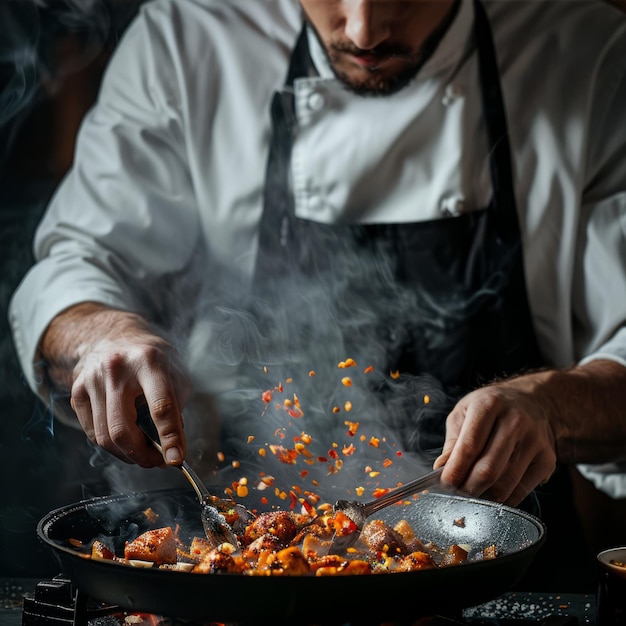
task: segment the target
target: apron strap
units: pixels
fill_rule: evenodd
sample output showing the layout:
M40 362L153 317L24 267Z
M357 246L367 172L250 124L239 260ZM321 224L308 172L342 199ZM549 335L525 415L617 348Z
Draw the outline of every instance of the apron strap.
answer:
M479 0L474 0L475 12L475 34L479 59L479 71L484 115L485 115L490 157L490 168L493 191L493 202L497 219L504 228L501 233L505 235L507 241L512 241L519 233L512 169L511 153L504 101L501 89L500 76L490 25L484 8Z

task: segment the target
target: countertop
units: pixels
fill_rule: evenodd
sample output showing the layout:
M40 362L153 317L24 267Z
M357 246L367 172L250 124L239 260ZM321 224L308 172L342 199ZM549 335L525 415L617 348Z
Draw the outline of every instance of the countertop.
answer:
M522 592L508 592L496 599L476 607L466 609L463 613L464 622L477 625L482 624L497 626L525 626L530 622L543 626L596 626L596 604L594 595L583 594ZM22 602L24 595L34 590L38 580L27 578L0 578L0 626L21 626ZM455 624L450 620L441 620L450 624Z

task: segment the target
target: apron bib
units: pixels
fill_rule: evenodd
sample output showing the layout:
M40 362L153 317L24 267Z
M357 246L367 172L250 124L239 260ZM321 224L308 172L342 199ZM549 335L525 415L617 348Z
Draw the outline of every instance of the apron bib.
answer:
M273 342L295 361L320 349L337 362L349 356L360 362L372 362L381 373L400 372L402 381L378 381L377 394L384 398L392 428L401 434L404 448L432 456L442 446L446 416L462 395L495 379L542 365L527 300L521 241L513 189L509 143L498 71L488 24L481 5L477 4L476 33L485 124L488 136L493 197L488 207L453 218L413 223L389 224L320 223L296 217L290 183L291 148L296 126L293 97L293 80L309 74L311 66L305 29L301 33L292 56L284 90L275 95L272 104L273 133L268 164L255 279L256 290L269 303L274 330ZM426 391L438 399L417 412L412 406L425 381L429 382ZM304 289L311 306L293 306Z

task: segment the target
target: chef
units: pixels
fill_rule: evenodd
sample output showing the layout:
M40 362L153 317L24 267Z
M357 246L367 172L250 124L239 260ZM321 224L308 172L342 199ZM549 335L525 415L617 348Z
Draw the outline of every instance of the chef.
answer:
M59 417L77 419L90 440L125 461L147 467L164 463L136 425L136 403L146 402L160 435L167 464L181 464L191 440L181 414L200 396L218 395L234 382L242 365L314 360L320 347L332 360L354 354L411 380L431 380L443 399L423 423L406 411L400 428L407 448L437 451L435 466L445 465L443 480L466 493L517 506L561 464L575 464L612 496L626 496L626 84L626 21L619 11L600 1L560 2L309 0L156 0L145 5L119 45L104 78L99 98L80 129L74 166L57 191L36 233L36 262L16 292L9 309L14 339L29 385L47 402L53 396ZM380 385L381 398L395 401L392 384Z

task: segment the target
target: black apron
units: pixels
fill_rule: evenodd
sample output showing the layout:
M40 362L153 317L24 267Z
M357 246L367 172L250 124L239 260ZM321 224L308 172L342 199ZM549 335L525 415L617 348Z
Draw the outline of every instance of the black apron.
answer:
M290 182L290 153L296 127L293 97L293 80L309 73L311 65L304 29L293 52L285 88L274 96L272 107L273 137L269 156L255 280L258 292L273 303L271 316L278 330L273 341L278 344L282 335L284 349L297 359L299 354L311 355L320 346L339 362L348 356L373 363L382 373L401 372L403 393L395 393L398 383L378 382L395 429L401 432L405 448L433 456L440 449L444 434L445 418L458 399L468 392L495 379L541 366L543 362L538 348L527 299L521 242L512 179L509 143L497 66L488 24L481 5L477 4L476 32L485 123L488 136L493 197L488 207L452 218L413 223L389 224L320 223L295 217ZM413 398L423 389L432 402L415 410ZM307 294L301 306L297 298L304 290Z
M456 217L415 223L388 224L320 223L296 217L290 179L291 146L297 129L293 91L294 80L314 73L304 28L294 48L284 89L274 95L271 110L273 130L267 169L263 211L254 281L255 293L263 298L257 322L264 328L264 348L275 346L277 358L311 367L317 350L333 363L351 357L374 364L382 374L376 390L384 406L384 417L401 436L404 446L430 460L441 450L445 432L445 418L459 399L469 391L494 380L545 366L538 347L527 296L522 246L515 199L506 117L490 24L481 3L475 0L474 36L477 48L484 120L488 142L493 196L488 206ZM568 590L587 591L580 567L582 559L572 558L572 541L580 541L581 528L573 508L569 478L561 468L538 496L549 526L560 528L544 550L546 567L541 558L520 587L545 590L561 580ZM425 392L432 398L428 405L415 401ZM401 372L400 379L389 378L389 372Z

